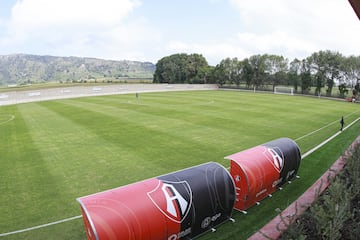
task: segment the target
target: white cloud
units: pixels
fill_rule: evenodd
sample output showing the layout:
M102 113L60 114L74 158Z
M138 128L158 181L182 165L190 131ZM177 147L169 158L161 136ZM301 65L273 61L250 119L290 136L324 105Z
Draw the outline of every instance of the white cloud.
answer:
M107 27L119 24L123 18L127 16L132 10L141 3L137 1L127 0L75 0L54 0L50 1L46 0L24 0L22 1L18 1L12 10L12 27L26 31L43 28L63 26L70 27L84 27L84 25L91 27Z
M223 59L228 57L232 58L234 57L243 58L248 57L249 53L246 49L242 48L234 42L234 39L230 39L227 41L220 41L196 43L189 43L176 41L172 41L167 44L166 47L167 54L169 55L177 53L185 53L189 54L194 53L202 54L207 60L210 65L215 65L219 63Z
M9 21L7 29L8 33L6 38L2 38L0 44L10 46L18 51L28 53L32 51L36 54L67 55L97 57L119 59L123 59L129 56L137 56L131 48L140 42L144 40L143 35L148 35L150 40L155 38L156 34L151 36L152 28L146 25L146 21L140 18L131 22L127 21L127 17L141 4L139 0L40 0L23 0L17 2L12 9L11 19Z
M268 53L282 55L291 59L296 57L301 58L307 57L313 52L326 49L339 51L346 55L360 53L360 45L356 43L360 36L360 24L348 1L332 0L305 0L299 1L279 0L208 0L208 4L219 6L220 1L223 1L224 11L229 11L226 3L233 7L228 16L216 16L224 18L220 25L215 26L211 25L214 21L208 20L214 18L213 12L208 14L204 13L202 21L195 21L191 27L183 23L183 19L179 18L170 19L176 24L176 31L166 31L172 27L167 20L163 18L162 12L152 14L148 12L150 4L162 4L158 1L142 3L138 0L18 0L12 9L10 20L5 18L0 19L0 51L69 56L85 56L112 59L124 59L156 62L160 58L175 53L199 53L206 57L210 64L215 65L227 57L237 57L241 59L256 54ZM195 16L185 16L190 19ZM204 26L203 22L210 23ZM156 27L150 24L157 23ZM201 38L197 37L201 32ZM166 11L166 7L161 10Z
M301 39L296 37L297 36L292 36L287 33L279 31L276 31L266 34L242 33L237 33L237 44L242 47L246 49L253 54L266 54L264 53L281 55L291 59L297 57L299 58L307 56L314 52L318 50L312 42L305 39Z
M266 34L257 34L250 32L241 32L230 38L220 40L222 41L190 43L186 42L173 41L167 44L166 49L170 54L182 52L189 53L199 53L204 55L211 65L216 65L223 59L228 57L232 58L236 57L242 59L258 54L273 54L282 55L291 61L295 58L302 58L310 55L318 50L315 45L308 41L291 36L286 33L277 31Z
M215 65L223 59L227 57L237 57L241 59L248 57L255 54L273 54L282 55L291 61L295 58L305 58L315 52L322 50L327 50L338 51L346 55L354 54L358 55L360 52L360 46L357 42L360 37L360 24L348 1L330 0L307 0L299 1L277 0L229 0L231 5L237 9L239 18L239 22L234 22L233 27L234 31L231 36L223 36L223 39L215 40L211 42L186 42L172 41L166 46L169 53L183 52L190 53L194 52L201 53L208 59L209 63Z
M136 7L140 4L138 1L126 0L75 0L54 0L50 1L46 0L25 0L18 1L12 9L12 13L8 29L11 36L15 40L25 42L28 38L32 39L37 38L52 41L63 36L69 36L82 34L87 35L93 33L99 33L122 24L122 20Z
M331 0L307 0L299 1L277 0L268 1L252 0L230 0L231 4L237 8L245 30L238 32L241 42L246 44L247 42L255 46L259 50L277 50L283 49L285 55L288 51L296 53L311 53L315 51L323 50L327 49L341 52L346 55L351 54L359 54L360 50L359 43L351 39L360 39L360 25L357 18L350 5L347 1ZM249 35L251 39L245 40Z

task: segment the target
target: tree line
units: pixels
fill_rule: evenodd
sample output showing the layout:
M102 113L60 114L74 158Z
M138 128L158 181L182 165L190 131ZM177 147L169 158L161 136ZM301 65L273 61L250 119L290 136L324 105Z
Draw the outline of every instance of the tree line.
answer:
M326 50L324 51L315 52L306 58L301 60L296 58L290 62L282 56L267 54L251 56L242 60L235 58L229 58L223 59L220 63L215 66L209 66L206 59L200 54L175 54L162 58L157 62L153 80L154 83L208 83L217 84L220 86L230 86L250 88L260 88L264 86L290 86L294 88L294 92L305 94L309 93L310 89L314 89L315 95L319 95L325 87L326 96L331 96L335 87L338 87L339 97L344 97L349 93L354 96L359 95L360 87L360 56L345 56L338 52Z

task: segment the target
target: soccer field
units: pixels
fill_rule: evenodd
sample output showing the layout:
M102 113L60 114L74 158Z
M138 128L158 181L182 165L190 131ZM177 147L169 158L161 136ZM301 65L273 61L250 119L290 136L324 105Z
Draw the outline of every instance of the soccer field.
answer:
M76 198L93 193L117 187L210 161L214 161L228 167L229 163L224 157L233 153L282 137L288 137L296 141L303 153L314 147L339 130L341 116L345 117L346 124L360 117L359 105L346 102L306 97L232 91L185 91L180 92L142 93L137 97L133 94L88 97L28 103L0 107L0 234L60 220L82 214ZM247 216L234 211L235 223L227 223L220 227L217 232L204 235L201 239L244 239L278 213L274 209L284 207L298 196L320 176L360 133L360 126L359 122L342 133L334 140L308 157L301 163L299 174L302 177L258 206L251 208ZM1 237L5 239L86 239L81 218L71 221L22 233Z

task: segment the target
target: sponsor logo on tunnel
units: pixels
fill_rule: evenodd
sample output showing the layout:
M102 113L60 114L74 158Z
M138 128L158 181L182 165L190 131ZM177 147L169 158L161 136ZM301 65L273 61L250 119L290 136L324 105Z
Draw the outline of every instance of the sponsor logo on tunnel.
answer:
M270 155L269 157L268 154L265 154L265 155L270 161L278 172L282 172L281 171L284 165L284 158L282 153L280 149L278 147L277 149L281 154L282 156L279 155L277 151L274 150L276 149L271 148L267 148L267 153L271 154Z
M189 185L186 181L175 182L161 181L159 179L159 183L155 189L147 193L147 194L156 207L168 218L175 222L180 223L185 219L189 212L192 205L192 193L191 189Z

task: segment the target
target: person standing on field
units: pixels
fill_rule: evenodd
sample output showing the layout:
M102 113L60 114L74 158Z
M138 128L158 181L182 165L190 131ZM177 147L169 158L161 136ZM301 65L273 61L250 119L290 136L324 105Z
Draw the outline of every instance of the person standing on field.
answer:
M341 125L340 131L343 131L343 127L345 122L344 121L344 117L342 116L340 121L340 125Z

